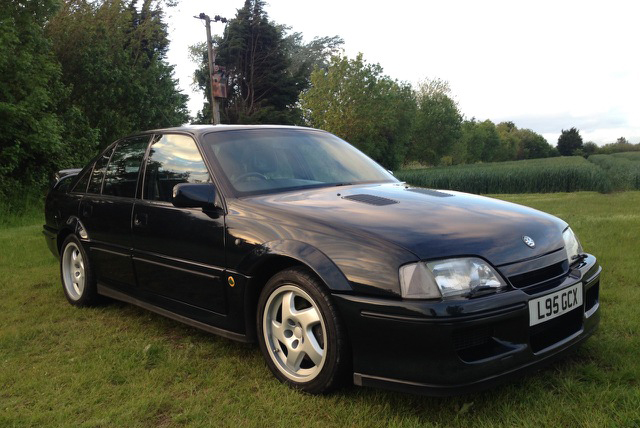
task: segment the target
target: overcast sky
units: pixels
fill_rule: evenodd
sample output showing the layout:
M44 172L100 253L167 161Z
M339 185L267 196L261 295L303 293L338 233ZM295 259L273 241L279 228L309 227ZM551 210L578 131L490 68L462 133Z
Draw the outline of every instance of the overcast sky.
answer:
M345 41L345 53L351 58L361 51L367 61L380 63L388 76L414 84L426 78L441 78L449 82L455 99L465 117L498 122L511 120L520 128L529 128L541 134L554 146L562 129L578 128L584 140L604 144L623 136L633 143L640 143L640 32L638 28L640 1L597 1L424 1L270 0L265 8L272 20L302 33L308 42L314 37L340 35ZM202 107L202 95L191 90L194 63L189 62L187 46L206 39L204 24L192 17L202 12L232 18L245 1L181 0L180 4L169 12L171 47L168 60L175 65L181 88L190 95L189 108L193 116ZM221 35L224 24L212 23L212 33Z

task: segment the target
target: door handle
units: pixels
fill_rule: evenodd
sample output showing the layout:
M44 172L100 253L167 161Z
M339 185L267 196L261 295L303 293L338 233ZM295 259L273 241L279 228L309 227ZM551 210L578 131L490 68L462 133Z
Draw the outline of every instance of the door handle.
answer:
M137 213L134 215L134 219L133 223L135 227L143 227L147 225L148 214L144 213Z

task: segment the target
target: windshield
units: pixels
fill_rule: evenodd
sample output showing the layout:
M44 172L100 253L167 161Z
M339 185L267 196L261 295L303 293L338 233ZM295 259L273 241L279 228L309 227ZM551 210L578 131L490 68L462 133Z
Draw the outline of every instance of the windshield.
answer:
M335 136L325 132L303 129L263 129L225 131L207 134L204 139L205 151L212 153L230 184L240 196L307 188L377 182L394 182L398 181L387 171L354 147Z

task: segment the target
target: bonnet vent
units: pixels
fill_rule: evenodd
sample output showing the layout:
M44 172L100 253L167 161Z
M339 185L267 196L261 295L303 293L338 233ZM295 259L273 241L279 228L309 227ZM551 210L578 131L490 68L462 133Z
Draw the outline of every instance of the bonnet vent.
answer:
M371 205L382 206L394 204L398 203L398 201L394 200L373 195L363 194L355 194L357 195L344 196L343 199L351 200L352 201L359 202Z
M423 194L438 197L450 197L454 196L454 195L434 190L421 188L411 188L406 190L410 191Z

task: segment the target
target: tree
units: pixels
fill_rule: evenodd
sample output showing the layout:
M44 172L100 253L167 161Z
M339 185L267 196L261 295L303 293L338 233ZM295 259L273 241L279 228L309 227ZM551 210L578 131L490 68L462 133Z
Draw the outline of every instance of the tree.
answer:
M60 67L51 52L51 45L44 34L44 27L57 8L57 0L32 1L28 2L9 0L0 7L0 122L2 126L0 137L0 197L4 198L14 189L17 195L23 187L43 185L49 173L54 169L61 150L61 136L63 124L55 113L57 95L65 90L60 82Z
M518 129L512 121L500 122L496 127L500 140L500 145L496 155L496 161L504 161L517 159L521 147L518 133Z
M301 104L307 124L330 131L351 143L389 169L394 169L402 164L410 138L412 123L416 108L413 92L409 85L397 82L384 75L380 64L367 64L360 53L354 60L339 56L334 57L326 70L318 68L311 74L311 87L301 95Z
M85 0L67 0L48 25L47 32L53 42L54 51L62 67L63 81L70 91L64 110L77 109L77 123L96 133L98 146L103 147L120 137L139 130L180 125L189 120L186 106L187 96L180 93L173 75L173 67L165 61L169 45L164 14L159 1L144 0L140 7L137 0L131 0L128 4L123 0L100 1L96 3ZM87 132L75 132L85 136Z
M581 150L583 145L583 140L578 131L574 126L568 130L562 130L561 134L558 140L557 147L559 153L563 156L569 156L573 155L576 150Z
M307 43L304 43L302 33L295 32L287 35L284 40L284 44L289 60L289 73L294 76L301 92L307 89L311 83L311 74L316 69L328 70L332 57L341 54L344 41L340 36L324 37L317 37ZM289 28L282 26L283 34L286 34Z
M298 78L290 73L290 61L286 47L283 29L269 20L262 0L246 0L244 6L238 10L236 17L227 24L224 36L219 42L216 62L226 67L229 81L228 98L222 102L225 123L274 123L295 124L301 121L300 110L295 108L298 100L301 84Z
M311 73L316 68L327 69L331 56L339 53L344 42L340 37L318 37L307 43L303 42L302 34L298 32L287 34L289 27L273 24L282 36L281 48L285 55L287 66L286 72L295 86L295 96L290 99L284 110L277 113L278 109L271 106L267 99L260 103L255 113L260 109L269 110L270 114L254 114L250 120L247 115L243 115L248 122L255 122L259 118L266 123L289 123L302 124L301 115L298 104L298 97L300 93L309 87ZM203 42L190 47L190 57L198 66L194 73L194 86L204 92L206 96L206 100L195 121L197 123L211 123L211 96L206 43ZM223 46L232 42L225 39L229 33L225 32L225 38L219 37L214 41L220 46L218 50L220 54L215 61L220 65L227 66L228 71L232 72L224 61L226 60L222 53ZM227 113L224 120L233 120L239 116ZM245 78L239 75L231 78L231 82ZM240 104L236 101L227 103L229 105ZM234 93L235 98L239 95Z
M636 151L640 151L640 143L636 144L629 143L627 139L623 137L619 137L615 143L610 143L606 144L598 149L598 153L604 154L608 154L620 152Z
M418 107L413 132L412 143L409 152L409 158L416 161L437 164L443 156L451 155L454 144L460 139L462 117L454 100L449 96L450 90L448 83L442 80L435 79L422 82L418 88L416 96Z
M529 129L522 129L518 131L519 145L521 148L518 155L518 159L524 159L545 158L550 156L552 147L543 136Z
M585 156L586 157L590 156L590 155L598 153L598 148L597 144L591 141L584 143L583 150L583 152Z

